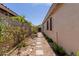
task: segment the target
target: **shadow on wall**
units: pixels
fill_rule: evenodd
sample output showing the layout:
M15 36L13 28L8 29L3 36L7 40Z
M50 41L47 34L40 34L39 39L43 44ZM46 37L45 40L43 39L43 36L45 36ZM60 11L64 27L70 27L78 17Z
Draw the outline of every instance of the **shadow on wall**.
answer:
M43 34L50 46L57 56L69 56L65 51L63 48L53 41L52 40L52 39L47 36L47 35L43 33Z

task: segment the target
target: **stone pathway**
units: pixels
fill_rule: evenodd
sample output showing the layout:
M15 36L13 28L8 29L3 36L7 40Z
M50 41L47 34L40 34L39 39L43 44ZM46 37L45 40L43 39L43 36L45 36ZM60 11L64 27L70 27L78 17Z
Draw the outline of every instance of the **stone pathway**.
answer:
M36 54L37 56L41 56L44 55L43 46L42 47L42 42L41 38L38 38L36 42Z
M55 54L52 50L47 42L42 34L42 33L39 32L37 35L35 48L35 55L38 56L55 56Z

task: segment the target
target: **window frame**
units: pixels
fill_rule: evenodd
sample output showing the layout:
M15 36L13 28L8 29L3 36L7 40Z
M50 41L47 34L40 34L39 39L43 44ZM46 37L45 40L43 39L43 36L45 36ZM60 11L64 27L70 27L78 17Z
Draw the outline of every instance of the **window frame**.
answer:
M53 18L51 16L50 21L50 31L52 31L53 25L52 26L53 23L53 19L52 21Z
M47 19L47 30L49 30L49 21Z

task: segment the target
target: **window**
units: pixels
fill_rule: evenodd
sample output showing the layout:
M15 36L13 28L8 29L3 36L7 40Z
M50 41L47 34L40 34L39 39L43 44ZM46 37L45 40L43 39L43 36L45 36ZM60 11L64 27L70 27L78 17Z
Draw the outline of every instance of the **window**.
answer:
M52 30L52 16L50 19L50 30Z
M47 31L49 28L49 22L47 20Z

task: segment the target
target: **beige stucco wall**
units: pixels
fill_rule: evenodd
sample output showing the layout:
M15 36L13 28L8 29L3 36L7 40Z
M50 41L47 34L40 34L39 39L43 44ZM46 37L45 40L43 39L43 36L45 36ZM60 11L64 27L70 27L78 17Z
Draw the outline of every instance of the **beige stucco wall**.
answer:
M78 49L79 51L79 4L64 4L64 6L62 6L54 15L50 15L54 18L54 26L53 31L50 31L44 30L46 34L50 37L55 41L57 42L57 37L56 32L58 32L58 44L62 46L68 53L74 52L75 53Z

